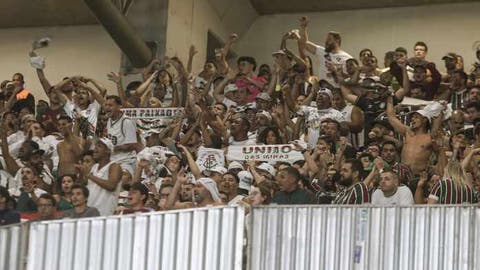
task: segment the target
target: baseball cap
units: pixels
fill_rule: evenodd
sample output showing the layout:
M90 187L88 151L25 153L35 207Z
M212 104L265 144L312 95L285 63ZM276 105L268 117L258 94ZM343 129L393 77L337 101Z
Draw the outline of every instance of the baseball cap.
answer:
M269 173L270 175L275 176L276 172L275 168L271 165L267 163L261 163L258 167L257 165L257 169L265 171Z
M333 99L333 95L331 90L327 88L320 88L317 93L318 94L322 94L326 95L331 99Z
M232 163L231 161L228 167L228 171L235 169L239 169L243 170L244 169L242 164L240 162L236 161L232 161Z
M239 189L241 189L249 191L253 182L253 177L251 173L247 171L241 171L238 173L239 183Z
M259 99L264 100L270 102L271 102L271 98L269 94L265 92L262 92L258 94L255 98L255 99Z
M255 115L260 116L265 116L270 122L272 119L272 118L271 114L267 111L260 111Z
M99 138L99 142L100 142L108 148L110 152L113 152L114 150L114 146L111 140L107 138L103 137L104 138Z
M453 53L454 52L451 52L447 53L444 57L443 55L442 60L451 59L455 59L457 58L457 54Z
M206 169L211 172L215 172L223 175L224 174L227 172L227 169L223 167L219 166L214 167L209 169Z
M231 84L226 85L224 90L224 94L226 94L231 92L238 91L238 87L234 84L230 83Z

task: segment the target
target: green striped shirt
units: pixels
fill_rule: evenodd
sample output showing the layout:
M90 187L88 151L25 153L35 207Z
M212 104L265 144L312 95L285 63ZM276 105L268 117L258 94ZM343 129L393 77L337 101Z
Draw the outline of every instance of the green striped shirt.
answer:
M439 204L455 204L472 203L476 203L477 201L476 197L473 190L470 186L466 185L458 185L453 181L449 179L444 179L446 180L441 180L436 183L433 187L429 196L429 198L437 200Z

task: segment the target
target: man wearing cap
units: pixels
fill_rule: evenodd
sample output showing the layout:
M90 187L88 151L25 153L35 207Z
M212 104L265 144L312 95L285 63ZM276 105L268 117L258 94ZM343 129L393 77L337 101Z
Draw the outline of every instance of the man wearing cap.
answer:
M334 86L338 87L338 83L332 71L341 67L343 73L346 73L346 67L345 62L349 59L353 57L341 49L341 37L339 33L331 31L327 35L325 43L325 47L316 44L309 41L307 33L307 27L310 20L306 17L302 17L300 20L300 48L318 56L320 62L319 73L318 75L320 79L325 79Z
M437 105L428 106L421 110L413 112L411 120L410 127L403 124L397 117L395 113L393 104L392 97L388 97L387 102L387 111L388 121L397 132L404 137L404 143L401 155L401 161L412 168L415 174L418 174L427 168L428 162L433 150L432 145L432 134L436 134L437 130L431 130L431 127L439 128L441 125L438 123L432 123L433 117L435 117L435 122L442 121L443 115L441 109L433 110ZM439 103L437 107L442 107Z
M296 168L290 166L279 170L275 178L279 185L280 191L276 192L273 198L272 203L281 204L313 204L315 200L312 195L299 187L299 180L300 182L302 177Z
M255 98L255 107L256 107L258 111L270 111L272 107L272 100L269 94L265 92L260 92Z
M334 119L340 123L344 122L344 118L342 113L332 107L332 102L333 96L331 90L326 88L322 88L318 90L316 104L317 104L317 108L306 106L297 106L298 110L297 114L304 115L306 119L306 121L308 128L308 142L311 146L316 145L318 138L320 134L320 125L322 120L326 118Z
M219 192L216 183L213 179L209 178L200 178L196 180L195 185L193 191L193 203L184 203L180 206L183 208L202 207L219 205L223 205L223 202L221 201ZM168 210L176 208L175 204L178 199L178 194L180 190L182 185L187 183L188 179L183 170L173 176L175 183L171 193L169 195L165 207Z
M449 82L452 77L453 77L453 73L454 73L456 69L457 59L457 54L453 53L454 52L450 52L443 56L442 59L445 63L445 67L447 71L447 74L445 74L442 76L442 80L445 82Z
M119 184L121 179L122 173L120 165L114 161L112 161L110 157L114 150L114 146L110 139L105 138L101 138L96 142L93 154L93 158L97 163L91 167L86 164L76 166L79 170L81 179L86 183L90 193L90 198L88 202L89 206L97 208L102 216L111 215L113 214L117 204L121 185Z

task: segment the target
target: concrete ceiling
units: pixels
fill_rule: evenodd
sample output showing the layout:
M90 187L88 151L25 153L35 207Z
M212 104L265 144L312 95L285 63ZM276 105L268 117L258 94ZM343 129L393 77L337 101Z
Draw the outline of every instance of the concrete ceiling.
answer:
M421 5L438 4L449 3L472 2L479 1L477 0L342 0L338 1L326 0L250 0L250 1L259 14L263 15L267 14L286 13L316 12L341 10L364 9L389 7L412 6Z
M96 20L82 0L0 0L0 28L19 27L49 26L68 25L97 24Z

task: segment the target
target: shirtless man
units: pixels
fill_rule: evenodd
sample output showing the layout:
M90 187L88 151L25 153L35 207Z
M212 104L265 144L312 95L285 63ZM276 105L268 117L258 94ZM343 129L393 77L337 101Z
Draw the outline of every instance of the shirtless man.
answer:
M57 145L57 151L59 156L58 175L61 176L68 174L75 174L76 170L73 165L78 163L81 158L86 147L86 141L82 138L72 133L72 119L66 115L61 115L58 120L58 128L64 138L64 140Z
M433 150L432 145L433 140L431 134L435 134L435 130L432 129L431 133L429 133L430 127L436 127L436 123L432 124L431 120L427 115L424 110L419 110L413 113L410 127L408 127L399 120L396 115L394 109L392 97L388 97L387 102L387 111L388 121L396 131L404 137L404 143L401 154L401 161L405 164L411 167L411 168L415 174L419 174L421 172L426 170L428 162ZM441 116L436 118L441 120Z

